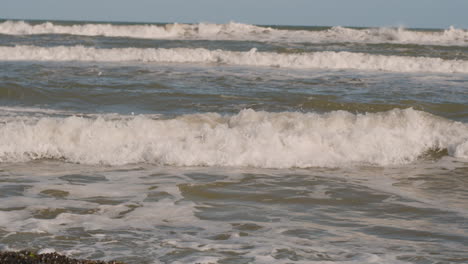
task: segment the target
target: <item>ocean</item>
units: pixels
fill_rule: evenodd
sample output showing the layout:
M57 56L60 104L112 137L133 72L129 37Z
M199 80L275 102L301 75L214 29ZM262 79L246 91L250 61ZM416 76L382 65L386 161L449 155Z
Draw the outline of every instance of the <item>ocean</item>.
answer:
M117 260L132 264L175 263L327 263L359 264L366 263L468 263L468 29L432 29L263 26L236 23L162 24L0 20L0 250L36 250L40 252L56 252L80 259Z

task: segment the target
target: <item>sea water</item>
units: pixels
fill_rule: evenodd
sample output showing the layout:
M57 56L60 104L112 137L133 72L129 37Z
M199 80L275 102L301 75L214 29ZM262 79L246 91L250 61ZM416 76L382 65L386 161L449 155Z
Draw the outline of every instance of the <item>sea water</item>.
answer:
M455 28L433 29L258 26L237 23L221 24L148 24L42 21L0 21L0 250L23 250L54 251L77 258L124 261L129 264L172 263L468 263L468 30Z

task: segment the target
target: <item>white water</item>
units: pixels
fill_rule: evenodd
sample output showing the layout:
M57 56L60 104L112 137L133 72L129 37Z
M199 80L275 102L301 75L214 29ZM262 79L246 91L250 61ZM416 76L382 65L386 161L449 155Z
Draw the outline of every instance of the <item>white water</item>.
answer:
M290 220L291 216L304 215L304 212L288 211L283 209L291 206L290 202L285 204L262 201L252 201L254 206L235 208L216 199L207 202L193 201L186 189L202 187L205 191L217 191L187 177L192 173L205 170L190 168L156 168L144 171L116 171L102 166L89 172L83 171L81 166L62 168L49 165L45 168L35 163L34 171L15 170L12 179L23 181L28 180L30 185L21 196L14 195L2 199L2 207L10 210L0 210L0 223L10 239L17 234L33 234L51 242L39 252L50 252L57 251L62 254L80 254L81 258L96 258L93 253L109 252L106 256L107 260L131 257L134 259L125 263L168 263L163 258L175 251L197 251L203 253L176 256L178 260L170 263L217 263L226 258L217 252L234 252L253 259L255 263L291 263L290 259L277 257L283 248L290 248L303 258L293 263L325 263L321 261L315 261L317 252L325 252L334 258L326 263L399 263L393 253L375 255L367 252L355 254L355 249L331 243L338 236L343 239L352 240L356 233L336 226L323 226L312 221ZM260 230L249 232L248 236L231 224L252 223L252 219L244 220L224 218L220 220L199 216L208 210L215 208L222 214L225 207L236 213L241 210L244 215L255 213L257 203L263 205L267 211L274 212L274 216L266 215L271 219L277 219L278 214L290 213L278 221L257 221ZM308 186L293 191L291 187L283 189L277 179L285 179L287 184L292 183L278 171L262 181L274 186L269 189L258 187L257 192L276 194L280 189L292 196L304 192L324 200L332 199L328 193L334 191L333 182L329 185ZM222 185L227 183L225 192L229 193L232 183L244 191L233 199L234 203L243 196L249 197L249 186L240 184L249 177L230 170L222 170L222 175L213 175L209 184ZM302 238L288 235L286 231L298 229L319 230L326 227L332 228L332 236L323 240ZM357 243L373 253L389 245L380 242L364 240ZM99 174L99 180L73 185L73 178L87 177ZM400 221L401 228L415 228L416 221ZM63 192L67 197L55 197L47 195L52 190ZM212 240L215 234L230 235L228 240ZM163 193L165 198L157 201L147 199ZM69 239L66 244L61 241L54 244L54 240L65 236ZM358 219L370 226L375 222L368 219ZM8 250L23 250L22 246L15 248L8 247ZM59 213L54 217L45 217L49 213ZM102 204L103 200L119 202ZM194 232L176 232L179 230L193 230ZM169 176L159 174L170 171ZM350 185L348 189L355 189L356 185ZM139 262L133 258L142 256ZM401 241L405 246L410 242ZM440 229L435 225L435 232ZM350 254L343 257L343 252ZM244 245L249 245L248 251Z
M346 42L369 43L390 43L413 44L445 45L468 46L468 30L451 28L441 31L416 31L399 28L382 28L356 29L341 27L335 27L325 30L310 31L306 30L284 30L238 23L218 24L201 23L197 24L184 24L150 25L128 25L92 24L59 25L49 22L34 25L21 21L7 21L0 24L0 34L19 35L44 34L65 34L89 36L99 36L158 39L197 39L220 40L242 40L265 41L322 43Z
M99 49L91 47L77 46L68 47L64 46L52 47L21 46L13 47L0 47L0 60L13 61L72 61L115 62L129 62L136 61L141 62L184 63L199 63L273 67L299 68L340 69L377 70L399 72L425 72L448 73L468 73L468 61L458 60L445 60L438 58L400 56L389 56L347 52L332 52L328 51L322 52L287 54L268 52L259 52L255 49L245 52L218 50L179 48L170 49L158 48L123 48Z
M457 158L468 159L468 128L466 124L443 119L424 112L411 109L401 110L396 109L388 112L357 115L342 111L321 114L290 112L274 113L245 110L234 116L222 116L216 113L187 115L167 120L149 118L145 116L118 118L84 118L75 116L64 118L40 117L30 117L16 118L21 121L8 121L0 126L0 160L4 162L18 162L36 159L59 159L75 163L120 165L134 163L146 163L183 166L225 166L271 168L282 168L323 166L328 167L357 164L394 165L413 162L432 150L447 149L449 154Z

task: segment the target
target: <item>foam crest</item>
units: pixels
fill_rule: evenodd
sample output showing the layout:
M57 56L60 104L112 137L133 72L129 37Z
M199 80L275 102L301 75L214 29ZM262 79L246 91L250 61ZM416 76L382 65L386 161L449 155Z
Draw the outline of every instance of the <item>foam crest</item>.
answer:
M181 48L168 49L160 48L156 49L152 48L125 48L99 49L91 47L77 46L68 47L64 46L50 47L24 46L16 46L14 47L0 47L0 60L7 60L17 61L21 60L36 61L82 61L105 62L133 62L180 63L225 64L230 65L295 68L304 69L312 68L325 69L342 69L375 70L402 72L426 72L449 73L468 73L468 61L458 60L445 60L438 58L395 56L391 56L346 52L321 52L289 54L270 52L259 52L255 49L245 52L239 52L235 51Z
M328 43L345 42L368 43L389 43L412 44L447 45L468 46L468 31L452 27L442 31L423 31L409 30L402 28L374 28L360 29L337 27L321 30L288 30L237 23L219 24L202 23L196 24L176 24L156 25L152 24L142 25L91 24L60 25L49 22L34 25L23 21L7 21L0 24L0 34L19 35L46 34L64 34L88 36L100 36L157 39L196 39L219 40L241 40L264 41L293 42Z
M379 28L357 29L348 28L337 26L321 33L320 39L321 38L323 42L331 42L335 41L340 42L374 43L385 43L408 44L437 45L468 46L468 30L458 29L452 27L442 31L423 31L409 30L402 28Z
M130 118L117 119L73 117L59 118L44 117L4 123L0 126L0 161L5 162L18 162L39 159L58 159L77 163L118 165L134 163L145 163L181 166L223 166L273 168L311 167L316 166L334 167L356 164L391 165L411 163L432 151L447 150L450 155L463 159L467 159L468 125L444 119L412 109L400 110L396 109L388 112L369 114L356 114L340 111L323 114L289 112L275 113L246 110L231 116L223 116L215 113L186 115L171 119L151 119L143 115Z
M191 24L178 24L178 23L162 25L134 25L90 24L58 25L49 22L40 24L32 25L23 21L7 21L0 24L0 34L17 35L52 34L63 34L87 36L121 37L151 39L227 39L231 38L238 39L244 39L249 35L270 31L271 29L250 25L236 23L232 22L228 24L211 24L207 23Z

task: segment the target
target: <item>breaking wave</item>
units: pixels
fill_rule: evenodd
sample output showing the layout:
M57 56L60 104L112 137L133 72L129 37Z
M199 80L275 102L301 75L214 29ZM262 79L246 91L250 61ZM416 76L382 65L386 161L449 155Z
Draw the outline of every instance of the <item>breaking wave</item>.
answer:
M448 120L423 112L411 109L400 110L396 109L386 112L362 114L353 114L343 111L337 111L324 114L289 112L276 113L256 111L248 109L234 115L221 115L214 113L185 115L170 119L161 119L144 116L102 116L90 118L76 116L64 117L44 117L20 116L14 120L2 121L0 127L0 161L5 162L15 162L39 159L58 159L77 163L119 165L134 163L145 163L181 166L225 166L271 168L304 168L317 166L332 167L357 164L390 165L410 163L421 158L429 152L443 152L457 158L468 159L468 124Z
M270 52L259 52L255 49L245 52L218 50L179 48L170 49L158 48L123 48L99 49L91 47L77 46L68 47L64 46L50 47L24 46L5 47L0 47L0 60L60 61L126 62L142 62L177 63L200 63L251 66L297 68L340 69L377 70L399 72L426 72L449 73L468 73L468 61L460 60L445 60L438 58L399 56L391 56L346 52L319 52L290 54Z
M0 34L19 35L44 34L64 34L90 36L123 37L134 38L161 39L195 39L218 40L241 40L264 41L293 42L327 43L346 42L369 43L389 43L468 46L468 30L451 28L441 31L423 31L409 30L402 28L373 28L361 29L347 28L338 26L322 30L307 30L281 29L237 23L219 24L202 23L196 24L177 24L156 25L152 24L142 25L91 24L84 24L62 25L49 22L38 24L32 24L22 21L7 21L0 24Z

